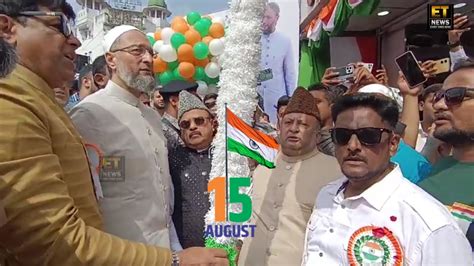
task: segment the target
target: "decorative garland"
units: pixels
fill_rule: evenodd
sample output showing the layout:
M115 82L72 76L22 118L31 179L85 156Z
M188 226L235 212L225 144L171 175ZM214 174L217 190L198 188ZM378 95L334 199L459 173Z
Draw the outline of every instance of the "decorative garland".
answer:
M261 46L260 42L261 34L261 24L266 0L231 0L228 20L229 26L226 32L225 43L230 44L225 46L222 62L223 69L220 76L220 83L219 96L217 100L218 112L217 110L219 127L213 143L213 152L212 169L210 175L210 181L217 177L225 176L226 137L225 132L225 104L239 117L250 124L252 120L257 104L257 77L260 70ZM248 159L234 153L228 153L228 177L249 177ZM213 239L206 239L206 246L224 248L228 250L235 249L235 239L220 237ZM214 192L210 193L210 209L205 218L206 225L216 225L214 211ZM231 203L229 207L229 212L239 212L241 207ZM234 260L229 257L230 265L234 265ZM249 194L248 190L244 193Z
M364 265L372 264L373 265L390 265L399 266L403 265L403 251L399 242L390 230L384 227L366 226L354 232L350 238L348 248L348 259L351 266Z

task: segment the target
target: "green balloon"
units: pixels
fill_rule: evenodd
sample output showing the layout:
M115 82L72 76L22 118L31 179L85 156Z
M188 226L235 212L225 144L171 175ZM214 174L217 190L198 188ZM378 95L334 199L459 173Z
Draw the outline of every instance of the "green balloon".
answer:
M217 85L219 81L219 77L215 78L208 78L208 84L213 85Z
M164 72L160 75L159 76L159 80L162 85L166 85L173 80L174 76L173 78L173 73L170 71L166 71Z
M209 29L212 23L210 24L207 23L205 19L202 19L200 20L194 24L194 29L200 33L201 37L204 37L208 35L209 33Z
M193 48L195 57L200 60L202 60L208 57L209 53L209 49L207 45L203 42L199 42L195 44Z
M201 15L197 12L191 12L187 14L187 21L190 25L194 25L195 23L201 19Z
M168 63L168 68L171 70L173 70L177 68L179 64L179 62L177 61L172 62Z
M155 39L153 37L149 36L147 36L148 39L152 47L153 47L153 46L155 43Z
M173 69L173 74L174 80L186 80L180 75L179 70L177 67L174 71Z
M200 81L204 80L206 76L204 68L200 67L196 67L195 72L194 79L197 80L202 80Z
M198 34L202 36L200 37L204 37L208 35L209 33L209 29L211 26L209 23L208 25L205 19L202 19L195 23L194 25L194 29L198 32L200 33Z
M173 34L170 41L172 46L176 49L177 49L183 44L186 42L185 36L181 33L178 32Z
M202 18L201 21L202 21L209 25L209 28L212 24L212 20L210 18L206 17L207 18Z

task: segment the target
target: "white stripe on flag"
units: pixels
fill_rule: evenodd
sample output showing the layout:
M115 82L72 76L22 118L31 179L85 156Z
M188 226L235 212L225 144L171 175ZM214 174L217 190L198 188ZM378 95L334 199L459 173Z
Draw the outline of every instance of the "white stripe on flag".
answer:
M270 162L275 162L275 158L278 151L274 149L252 140L258 147L255 147L253 144L251 147L250 141L251 139L246 135L242 132L232 126L232 125L228 124L227 133L228 133L228 137L233 139L238 142L241 143L250 149L255 151L259 153L266 160Z

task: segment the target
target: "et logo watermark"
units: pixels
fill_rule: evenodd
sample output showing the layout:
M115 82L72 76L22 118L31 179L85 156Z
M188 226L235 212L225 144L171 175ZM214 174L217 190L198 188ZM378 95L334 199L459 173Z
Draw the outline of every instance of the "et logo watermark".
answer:
M248 224L244 224L251 218L252 210L252 201L249 195L239 193L241 187L250 187L251 183L250 177L238 178L233 177L229 178L228 192L227 190L225 177L217 177L208 183L208 193L214 191L214 200L215 204L214 208L215 218L215 222L224 222L229 221L236 224L228 225L219 224L213 225L206 225L205 238L210 237L222 237L237 238L254 237L256 225ZM228 206L231 204L241 204L241 212L239 213L229 212Z
M452 4L429 4L428 7L428 16L427 14L428 22L427 20L429 30L452 30L454 26L454 9Z

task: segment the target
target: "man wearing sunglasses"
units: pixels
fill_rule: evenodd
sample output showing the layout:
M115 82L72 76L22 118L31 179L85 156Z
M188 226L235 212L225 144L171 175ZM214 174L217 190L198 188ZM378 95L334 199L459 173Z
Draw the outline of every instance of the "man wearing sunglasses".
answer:
M344 177L325 186L318 195L315 208L307 226L303 261L303 265L431 265L472 265L469 243L444 206L438 201L404 178L398 165L391 163L390 159L396 151L400 138L394 131L398 121L399 113L396 102L385 96L371 93L361 93L341 97L331 109L335 125L331 132L336 148L336 156Z
M161 120L164 134L169 144L169 146L173 146L177 143L183 145L183 141L180 137L180 130L177 119L178 115L179 105L179 93L184 90L188 91L195 94L198 87L198 83L178 80L175 80L163 86L160 92L163 98L165 106L164 109L164 114Z
M172 147L168 147L169 151L169 155L170 173L174 184L175 206L173 216L174 221L181 245L185 248L196 246L204 246L204 238L203 231L205 227L204 217L209 209L209 199L207 191L212 158L210 148L216 131L214 120L210 111L198 97L186 91L181 91L179 95L179 100L178 121L181 133L181 138L184 142L184 146L177 143Z
M321 124L319 111L315 100L306 89L301 87L296 89L282 117L280 131L280 143L281 147L276 159L276 168L270 169L259 165L253 173L253 196L252 201L253 207L252 220L256 225L255 238L245 238L238 264L247 266L278 265L301 265L301 256L303 249L305 228L314 206L314 201L320 189L329 182L334 180L341 174L335 159L320 152L317 148L318 136Z
M132 265L136 264L153 265L171 265L169 248L173 251L173 261L185 264L215 263L225 265L225 252L201 248L182 250L171 217L173 210L173 187L169 171L166 141L160 124L156 119L156 113L139 99L150 101L147 93L154 89L155 82L152 70L153 51L145 34L133 26L121 25L110 30L104 37L105 55L107 64L111 70L111 78L105 88L87 97L71 110L70 115L84 141L97 146L103 153L100 174L100 187L103 192L98 201L104 218L104 228L106 232L125 239L164 248L155 258L162 257L157 261L147 261L131 263L121 262L115 265ZM148 256L142 252L134 252L139 256Z
M433 106L435 111L435 126L434 137L453 146L453 151L452 156L443 158L435 164L432 172L430 176L418 185L443 203L451 208L452 213L469 240L474 251L474 135L474 61L468 60L460 65L445 81L442 89L435 94L433 102Z

